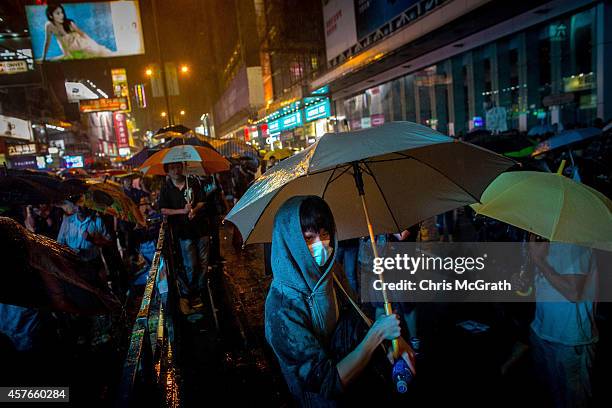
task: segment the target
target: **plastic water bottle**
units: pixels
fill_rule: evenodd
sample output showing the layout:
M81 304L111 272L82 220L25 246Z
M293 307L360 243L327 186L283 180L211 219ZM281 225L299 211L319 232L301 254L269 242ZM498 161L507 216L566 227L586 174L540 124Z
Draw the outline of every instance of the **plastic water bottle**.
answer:
M403 358L399 358L393 365L392 374L392 378L398 392L403 394L407 392L409 383L412 381L412 374L406 362Z

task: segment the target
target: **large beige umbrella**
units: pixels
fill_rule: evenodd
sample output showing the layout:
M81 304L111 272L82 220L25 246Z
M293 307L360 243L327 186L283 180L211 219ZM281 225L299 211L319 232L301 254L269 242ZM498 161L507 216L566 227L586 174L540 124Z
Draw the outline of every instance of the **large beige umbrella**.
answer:
M398 232L430 217L461 206L477 202L485 189L498 175L513 165L513 161L485 149L447 137L427 127L409 122L392 122L376 128L325 135L310 147L278 164L256 180L225 218L236 225L242 234L245 244L271 242L273 219L278 209L288 198L298 195L318 195L328 203L334 215L339 240L369 235L368 224L364 216L363 204L366 204L374 234ZM363 181L364 202L360 198L355 178Z
M315 195L325 199L334 215L339 240L370 235L374 256L378 257L374 234L398 232L422 220L455 208L477 202L487 185L515 162L485 149L455 140L424 126L409 122L394 122L376 128L336 134L327 134L307 149L279 163L256 181L227 215L226 219L236 225L242 234L246 244L271 241L274 216L281 205L290 197L301 195ZM383 290L386 312L391 315L391 307Z

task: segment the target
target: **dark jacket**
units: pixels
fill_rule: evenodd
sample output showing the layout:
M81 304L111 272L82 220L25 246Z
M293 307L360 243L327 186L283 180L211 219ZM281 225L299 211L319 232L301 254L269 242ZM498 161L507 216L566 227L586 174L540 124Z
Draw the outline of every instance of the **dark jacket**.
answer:
M319 267L312 256L302 235L299 216L300 204L308 197L295 197L288 200L279 210L275 218L272 242L272 270L274 276L265 306L265 330L266 338L277 357L290 391L302 406L336 406L335 400L344 392L336 366L338 360L332 357L330 345L338 317L335 298L344 296L334 288L332 273L340 278L344 274L334 261L337 245L334 241L334 250L330 259L323 267Z

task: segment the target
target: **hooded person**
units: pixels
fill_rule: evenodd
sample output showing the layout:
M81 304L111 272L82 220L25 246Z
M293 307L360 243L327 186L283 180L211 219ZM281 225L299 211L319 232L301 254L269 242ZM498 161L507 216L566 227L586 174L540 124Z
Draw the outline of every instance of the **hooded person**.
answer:
M277 358L290 391L302 406L333 407L351 400L351 396L362 387L357 386L370 371L369 364L383 341L399 338L400 352L414 373L413 353L407 343L400 338L400 324L396 315L382 316L369 328L365 324L363 330L351 329L364 322L355 313L357 308L352 298L344 273L335 259L337 243L334 221L329 207L321 198L314 196L301 196L291 198L282 205L275 216L272 243L272 262L273 280L266 300L265 311L265 335ZM391 365L384 368L389 374Z

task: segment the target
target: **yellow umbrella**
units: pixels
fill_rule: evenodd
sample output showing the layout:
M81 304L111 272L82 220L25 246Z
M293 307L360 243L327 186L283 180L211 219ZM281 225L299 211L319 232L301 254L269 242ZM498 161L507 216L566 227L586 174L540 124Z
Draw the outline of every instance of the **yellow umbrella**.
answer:
M88 179L89 189L83 195L77 204L102 213L108 214L123 220L146 226L146 222L142 214L136 204L126 195L118 184L110 181L103 182L89 181Z
M284 149L279 149L270 151L265 154L263 158L263 160L270 160L270 159L273 155L277 160L281 160L286 158L292 156L294 152L292 150L282 148Z
M612 201L596 190L556 173L545 173L529 171L503 173L494 180L483 193L479 203L470 205L476 212L536 234L553 241L571 243L606 250L612 250Z

